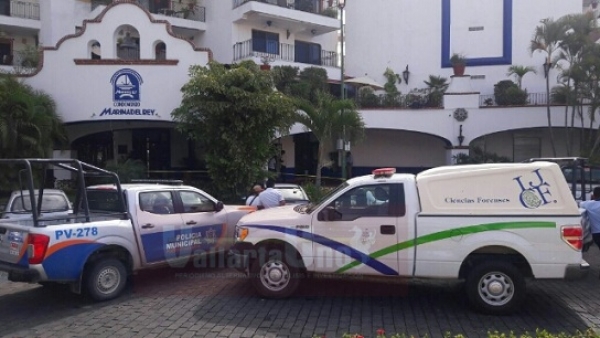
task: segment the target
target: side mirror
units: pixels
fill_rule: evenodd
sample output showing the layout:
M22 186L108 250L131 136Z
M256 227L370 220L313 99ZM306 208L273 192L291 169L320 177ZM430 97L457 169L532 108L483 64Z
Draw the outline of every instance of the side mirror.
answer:
M319 221L338 221L342 219L342 213L341 213L332 207L327 207L321 211L318 215L317 217Z
M223 211L224 205L222 201L218 201L215 205L215 212L220 212L222 209Z

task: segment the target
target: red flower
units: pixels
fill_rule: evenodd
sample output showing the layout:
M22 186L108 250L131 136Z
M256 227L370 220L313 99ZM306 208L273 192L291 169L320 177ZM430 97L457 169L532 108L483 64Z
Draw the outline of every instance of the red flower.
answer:
M383 329L378 329L376 332L377 335L380 336L381 336L385 335L385 330Z

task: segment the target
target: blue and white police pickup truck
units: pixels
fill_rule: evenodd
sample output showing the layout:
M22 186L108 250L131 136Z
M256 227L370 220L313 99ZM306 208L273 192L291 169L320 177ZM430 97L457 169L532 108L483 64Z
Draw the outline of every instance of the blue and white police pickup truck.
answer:
M248 214L236 226L236 243L232 250L238 268L248 273L257 292L264 297L283 298L293 294L305 275L313 273L370 275L391 278L428 278L464 280L467 297L476 310L494 314L506 314L516 310L525 296L526 278L545 279L570 279L584 277L590 266L582 257L583 233L578 206L558 165L550 162L534 162L445 166L428 170L416 175L395 173L394 169L375 170L373 174L347 180L316 203L279 207Z
M243 206L227 206L200 189L183 185L140 183L121 185L116 174L76 160L0 160L0 164L7 163L25 164L31 178L35 164L51 165L72 171L80 184L72 215L57 217L47 217L33 209L32 218L25 220L0 220L0 271L8 272L8 279L14 282L24 282L45 284L56 283L69 283L73 291L79 293L85 290L95 300L107 300L117 297L123 290L130 275L141 269L168 265L180 266L193 257L227 251L233 243L234 226L241 217L254 209ZM111 178L115 182L85 187L86 178L102 176ZM29 202L35 207L37 201L32 197ZM34 196L33 187L29 184L30 196Z

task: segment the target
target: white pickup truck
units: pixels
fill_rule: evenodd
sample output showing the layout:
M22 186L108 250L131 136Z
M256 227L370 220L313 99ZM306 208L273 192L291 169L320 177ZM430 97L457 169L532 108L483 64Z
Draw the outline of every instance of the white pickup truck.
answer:
M43 189L42 194L41 206L41 215L46 217L67 216L73 212L72 205L64 191L57 189ZM5 219L24 219L31 218L32 212L29 196L29 191L25 190L18 190L11 193L4 207L0 206L3 211L0 218ZM39 192L35 191L35 198L39 201Z
M116 297L123 291L129 275L141 269L170 265L179 267L194 257L205 257L209 254L228 251L233 244L234 226L243 215L255 209L243 206L226 206L200 189L183 185L141 183L121 185L116 174L76 160L56 160L34 159L12 160L0 159L0 164L24 164L31 178L35 164L54 166L73 171L79 184L73 214L67 216L51 217L43 215L34 207L30 219L0 220L0 271L8 272L8 279L15 282L24 282L45 284L62 283L70 284L73 291L79 293L85 290L94 300L108 300ZM85 187L86 177L104 176L113 179L113 183ZM29 196L34 196L33 180L29 180ZM28 201L35 207L37 202L33 197Z
M231 251L238 269L247 273L259 294L266 297L281 298L291 296L305 275L313 273L352 274L391 277L404 277L450 279L464 279L468 299L477 311L495 314L506 314L516 310L526 294L525 278L546 279L571 279L583 277L590 268L582 257L582 231L579 209L557 164L548 162L527 163L465 165L449 166L431 169L418 174L396 174L394 169L375 170L373 174L351 179L343 183L318 202L311 204L278 207L248 214L241 219L236 228L236 243Z

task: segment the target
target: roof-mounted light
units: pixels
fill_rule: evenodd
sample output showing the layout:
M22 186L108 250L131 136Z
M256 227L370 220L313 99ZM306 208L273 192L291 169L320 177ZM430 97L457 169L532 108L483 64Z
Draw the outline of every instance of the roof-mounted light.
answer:
M381 169L376 169L372 172L374 176L374 178L385 177L391 177L394 173L395 175L396 169L394 168L379 168Z

